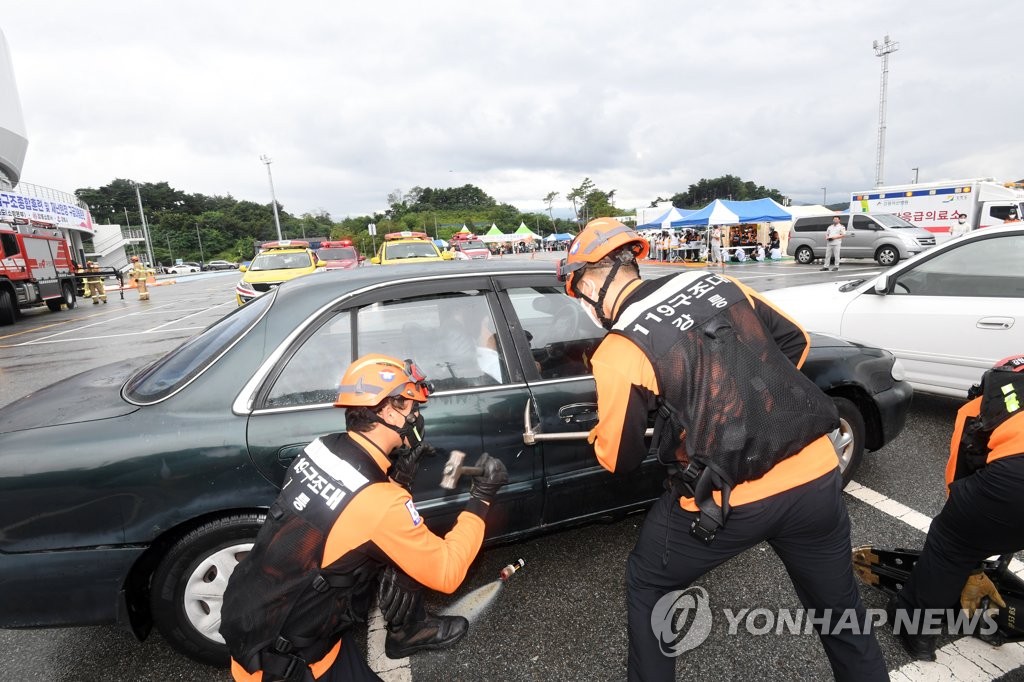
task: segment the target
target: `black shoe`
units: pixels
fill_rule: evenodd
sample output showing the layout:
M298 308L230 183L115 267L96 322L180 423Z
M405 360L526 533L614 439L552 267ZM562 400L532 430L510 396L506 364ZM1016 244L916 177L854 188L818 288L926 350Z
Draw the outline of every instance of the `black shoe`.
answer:
M827 271L830 269L827 266L825 267L820 268L820 271Z
M897 609L906 610L905 606L899 602L898 597L894 596L888 600L885 609L890 627L894 627L894 635L911 658L918 661L933 662L937 659L935 654L937 635L914 635L903 630L897 635L895 629Z
M417 651L439 649L453 645L465 635L469 626L468 620L461 616L440 616L427 613L424 620L411 623L394 630L388 629L385 644L385 655L392 659L404 658Z

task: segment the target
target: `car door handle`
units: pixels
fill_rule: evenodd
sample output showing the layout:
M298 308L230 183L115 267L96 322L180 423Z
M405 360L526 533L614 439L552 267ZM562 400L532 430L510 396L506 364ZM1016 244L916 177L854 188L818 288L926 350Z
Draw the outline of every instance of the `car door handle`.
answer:
M1015 318L1009 317L987 317L977 320L976 327L980 329L1007 330L1014 326Z
M597 405L594 403L575 403L567 405L561 407L558 412L558 418L566 423L575 423L579 424L596 422L598 420Z
M297 456L303 452L307 444L294 444L283 447L277 451L277 458L280 463L287 464L294 460Z

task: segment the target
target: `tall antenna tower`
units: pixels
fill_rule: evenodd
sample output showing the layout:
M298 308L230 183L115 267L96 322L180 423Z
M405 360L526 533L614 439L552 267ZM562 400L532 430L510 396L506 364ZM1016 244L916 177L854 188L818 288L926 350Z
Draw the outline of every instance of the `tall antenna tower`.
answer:
M877 40L872 43L876 55L882 59L882 67L880 93L879 124L877 143L876 178L875 183L876 187L884 184L884 158L886 123L888 64L888 56L899 49L899 44L891 40L889 36L885 35L881 44Z

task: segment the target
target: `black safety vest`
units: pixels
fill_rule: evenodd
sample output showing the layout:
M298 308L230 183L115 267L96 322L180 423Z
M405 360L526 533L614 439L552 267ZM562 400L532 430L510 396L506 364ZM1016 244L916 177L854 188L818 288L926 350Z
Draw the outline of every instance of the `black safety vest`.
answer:
M967 418L964 423L958 448L954 480L969 476L987 465L987 460L990 452L989 441L994 430L1010 418L1024 409L1024 374L1005 370L990 369L983 375L981 384L972 388L969 397L982 396L978 416Z
M734 485L761 477L780 461L794 455L816 439L838 427L838 415L833 402L784 355L759 318L743 290L728 278L711 273L687 273L644 282L630 295L630 302L618 317L611 331L629 338L646 354L656 374L659 391L653 448L662 463L684 467L694 464L700 478L693 487L695 500L703 512L721 515L721 526L728 514L728 493ZM711 490L723 492L723 504L720 510L712 509Z
M310 664L321 659L351 624L365 620L372 596L374 579L384 564L362 553L350 552L327 568L321 568L325 542L333 526L357 493L370 484L388 480L374 460L344 433L326 435L310 443L290 467L281 491L257 537L251 552L236 567L225 591L220 630L234 659L251 673L264 667L266 652L293 655Z

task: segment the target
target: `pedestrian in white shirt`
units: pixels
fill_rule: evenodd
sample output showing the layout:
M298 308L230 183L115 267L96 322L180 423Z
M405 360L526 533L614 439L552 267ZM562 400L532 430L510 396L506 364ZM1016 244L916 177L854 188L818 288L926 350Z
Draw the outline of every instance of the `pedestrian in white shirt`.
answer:
M822 271L832 270L837 272L839 264L842 239L846 237L846 232L845 228L842 224L840 217L836 216L826 230L826 248L824 262ZM830 257L833 265L829 267Z

